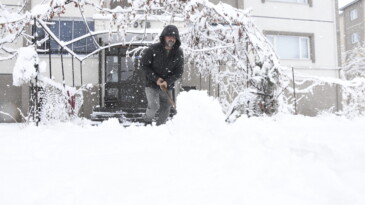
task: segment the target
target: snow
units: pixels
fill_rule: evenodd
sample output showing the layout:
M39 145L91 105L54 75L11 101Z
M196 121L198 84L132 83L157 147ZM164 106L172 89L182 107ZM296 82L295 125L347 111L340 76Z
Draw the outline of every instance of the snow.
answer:
M32 9L31 12L32 16L42 16L47 13L50 8L50 5L48 4L37 4L39 5L35 5Z
M135 21L139 19L143 20L154 21L159 20L157 21L166 22L170 22L172 19L174 23L178 22L183 22L184 20L184 19L180 17L176 17L176 16L172 18L171 16L163 15L151 15L147 16L137 14L132 17L131 21ZM97 13L93 15L93 19L104 20L111 20L113 17L113 15L109 14L101 14ZM131 12L131 10L128 10L128 12ZM113 12L117 12L116 10ZM118 8L117 6L116 8ZM159 31L160 33L160 30Z
M13 85L18 86L25 84L29 82L34 78L35 78L37 74L36 70L35 65L39 63L39 60L38 55L33 46L28 46L30 47L25 47L19 48L18 52L18 56L14 67L13 74Z
M353 2L356 0L340 0L338 1L339 7L340 8L342 8L344 6L348 5L348 4Z
M365 204L365 149L364 126L365 118L348 119L331 115L323 115L316 118L290 115L278 115L274 117L247 118L241 117L233 124L226 124L224 115L218 102L202 91L182 92L177 99L178 113L173 120L160 127L124 127L119 124L117 119L111 119L98 126L90 126L87 120L36 127L32 125L16 124L0 124L1 133L0 138L0 204L15 205L31 204L48 205L71 205L148 204L169 205L173 204L206 205L220 204L231 205L235 204L264 205L272 204L289 205L359 205Z

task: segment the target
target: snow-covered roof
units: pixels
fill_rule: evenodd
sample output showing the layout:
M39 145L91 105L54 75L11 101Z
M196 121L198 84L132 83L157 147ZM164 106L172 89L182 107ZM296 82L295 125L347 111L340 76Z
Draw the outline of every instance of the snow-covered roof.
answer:
M345 10L346 8L354 4L355 3L359 2L361 0L354 0L352 1L340 8L338 9L341 11Z

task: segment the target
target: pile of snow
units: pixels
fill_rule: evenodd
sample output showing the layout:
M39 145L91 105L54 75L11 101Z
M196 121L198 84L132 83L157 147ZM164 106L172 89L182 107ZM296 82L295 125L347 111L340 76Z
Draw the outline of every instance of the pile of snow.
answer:
M127 128L120 125L116 119L109 120L97 127L85 124L71 123L37 127L33 126L20 127L13 124L0 124L1 133L0 138L0 204L13 205L33 204L44 205L94 205L131 204L136 205L155 204L212 205L217 204L234 205L238 204L261 205L279 204L284 205L365 205L365 134L364 118L349 119L333 116L309 117L284 115L271 118L241 118L233 124L226 124L218 102L203 92L192 91L178 95L178 113L173 120L161 127L143 127L131 126Z

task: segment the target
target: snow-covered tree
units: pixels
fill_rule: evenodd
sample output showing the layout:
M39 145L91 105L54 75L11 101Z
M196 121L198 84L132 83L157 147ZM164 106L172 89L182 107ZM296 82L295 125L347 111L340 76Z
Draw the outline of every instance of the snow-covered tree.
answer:
M22 36L26 36L25 30L26 26L30 21L30 16L24 11L24 7L27 1L23 1L18 9L8 8L0 2L0 60L7 60L15 57L17 53L16 49L12 48L11 44L15 43Z
M131 43L126 41L128 30L138 20L154 15L164 16L164 24L173 23L174 19L178 18L185 22L187 30L181 34L182 44L188 65L193 65L195 70L203 75L210 74L220 86L221 102L224 110L227 114L227 119L230 123L243 114L250 116L271 115L277 112L282 101L282 94L288 80L281 72L280 64L270 44L264 36L257 28L251 19L249 10L240 10L223 3L216 5L206 0L129 0L129 6L110 9L105 7L105 1L101 0L97 3L91 0L44 0L41 4L36 6L30 11L10 15L13 23L3 21L3 39L9 38L14 40L21 35L30 41L33 37L24 32L25 25L33 24L34 18L59 45L80 61L86 57L80 57L67 47L68 42L62 42L48 30L44 22L49 21L55 16L59 16L66 12L66 4L72 4L79 8L82 15L85 6L91 6L98 12L106 16L110 16L111 31L107 32L90 32L85 37L114 32L118 33L121 43L127 45ZM85 58L107 47L98 45L96 50ZM17 32L14 36L9 34L15 27ZM3 51L7 51L5 47L0 47ZM13 51L12 55L17 52Z
M193 0L189 1L167 0L160 1L133 1L129 10L118 9L122 14L116 12L115 19L125 20L126 13L141 10L147 16L159 11L161 15L182 18L187 25L187 32L182 34L182 45L188 64L194 66L198 72L204 75L211 74L216 83L220 84L221 101L224 111L227 113L228 121L233 121L244 113L250 116L257 116L265 114L270 115L274 114L278 109L280 96L285 86L285 81L281 73L280 66L277 58L270 44L252 21L250 15L250 11L237 9L223 3L215 5L206 0ZM121 32L125 31L126 26L120 26ZM123 21L129 23L134 21Z
M359 43L358 45L351 50L346 52L346 58L345 62L343 66L343 69L345 73L347 78L361 77L365 77L365 43Z
M352 117L358 115L365 115L365 44L363 41L351 50L346 52L346 58L345 62L343 66L343 70L346 78L349 80L350 84L349 86L342 86L343 95L344 101L344 108L343 112L348 116Z

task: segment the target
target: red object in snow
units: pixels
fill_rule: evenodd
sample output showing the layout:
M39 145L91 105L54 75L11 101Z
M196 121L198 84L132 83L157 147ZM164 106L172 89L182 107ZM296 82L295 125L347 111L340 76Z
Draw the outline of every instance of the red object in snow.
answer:
M75 95L71 96L70 95L69 91L67 91L67 96L68 94L69 100L68 101L71 106L72 112L72 114L75 108Z

